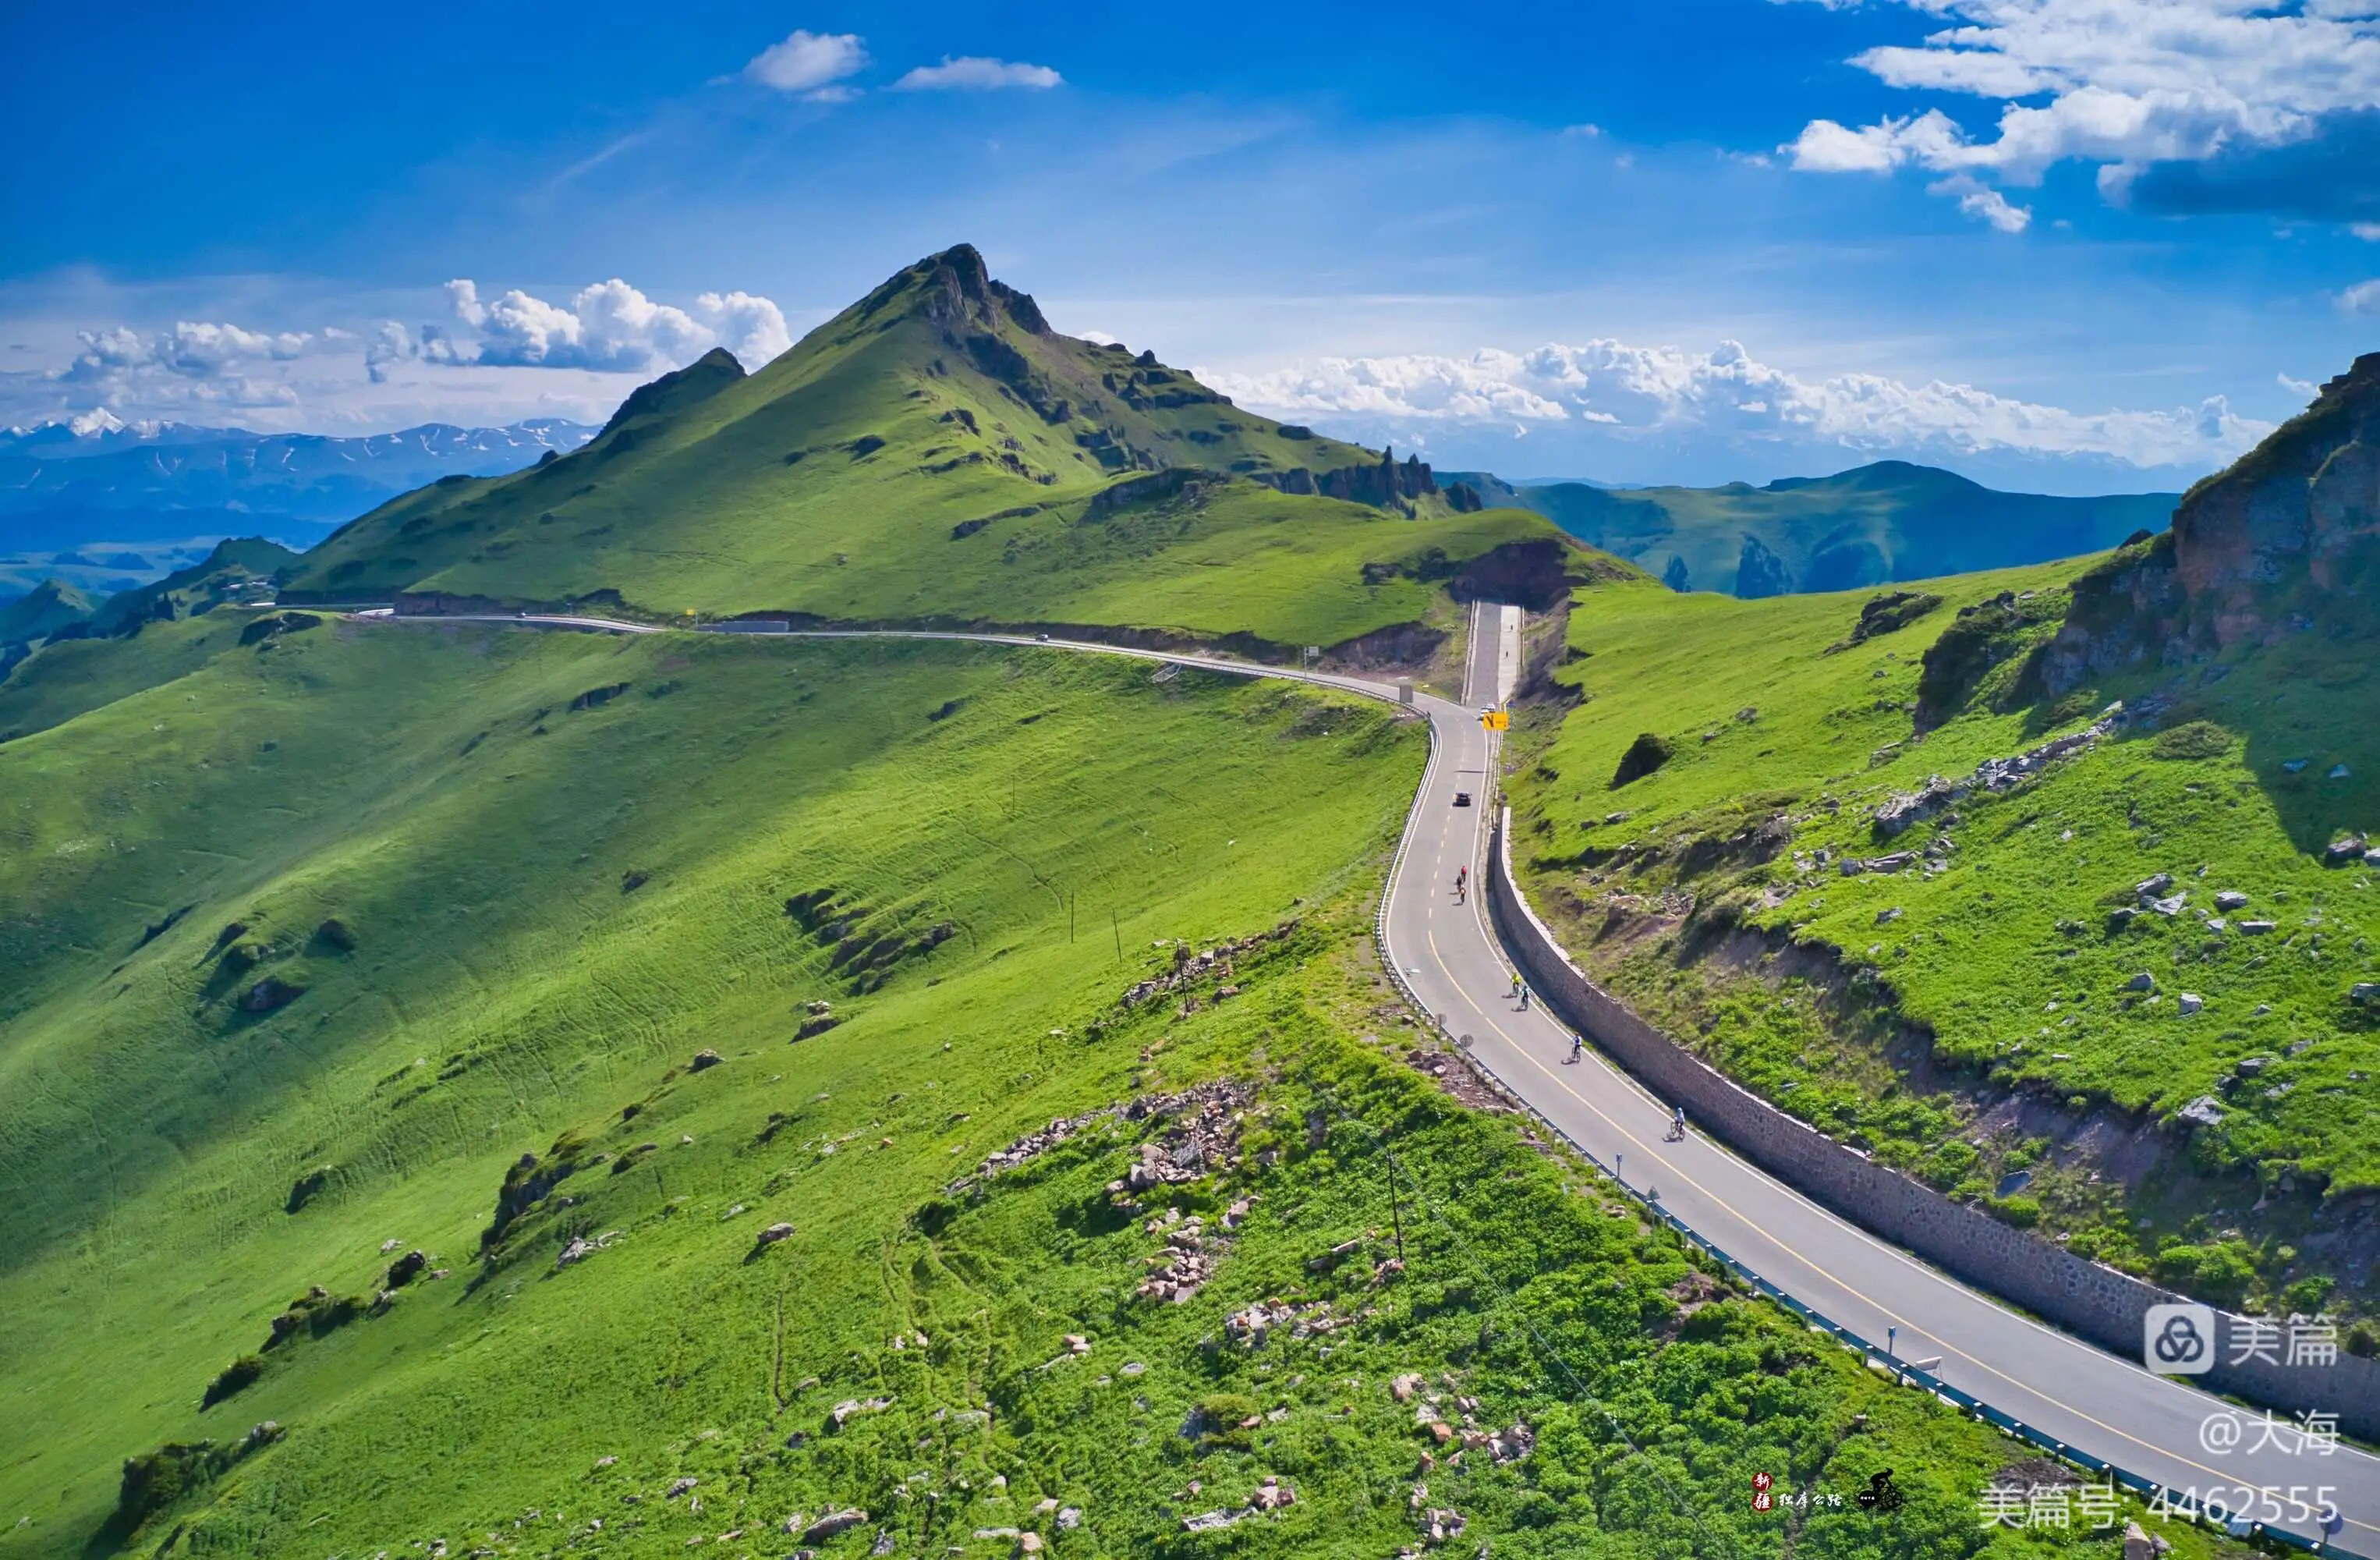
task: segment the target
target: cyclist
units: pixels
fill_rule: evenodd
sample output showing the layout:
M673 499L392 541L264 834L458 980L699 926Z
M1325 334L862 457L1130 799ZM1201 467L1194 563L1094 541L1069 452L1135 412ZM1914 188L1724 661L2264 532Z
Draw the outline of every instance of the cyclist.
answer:
M1584 1045L1584 1040L1582 1035L1573 1032L1568 1062L1572 1064L1577 1064L1582 1059Z
M1682 1105L1673 1107L1669 1140L1682 1141L1686 1134L1686 1125Z

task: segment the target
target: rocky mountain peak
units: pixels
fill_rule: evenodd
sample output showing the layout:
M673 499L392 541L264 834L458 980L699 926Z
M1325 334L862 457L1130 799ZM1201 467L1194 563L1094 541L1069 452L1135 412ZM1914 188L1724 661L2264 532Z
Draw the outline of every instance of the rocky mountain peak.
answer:
M871 296L871 304L905 281L913 281L920 312L947 330L996 329L1006 321L1037 336L1053 334L1033 298L991 277L978 250L964 243L921 260Z
M2325 384L2312 404L2224 471L2201 481L2183 497L2168 532L2130 543L2076 579L2068 615L2054 640L2039 652L2037 686L2055 695L2082 685L2095 673L2187 659L2330 624L2369 623L2371 594L2380 588L2380 353L2360 356L2349 371Z
M2327 382L2307 410L2285 424L2226 471L2199 484L2185 496L2173 520L2173 565L2202 628L2223 646L2277 632L2291 610L2318 610L2321 597L2355 592L2374 567L2380 546L2380 352L2361 356L2348 372Z

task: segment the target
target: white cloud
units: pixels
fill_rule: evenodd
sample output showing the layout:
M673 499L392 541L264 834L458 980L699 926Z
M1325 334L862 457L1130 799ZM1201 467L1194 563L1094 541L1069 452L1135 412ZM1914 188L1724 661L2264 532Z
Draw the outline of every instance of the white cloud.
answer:
M945 57L940 65L912 68L894 84L898 90L991 90L1010 88L1048 89L1062 84L1060 73L1051 67L980 56Z
M300 357L321 339L312 333L254 331L229 323L182 322L150 335L122 325L75 333L82 347L66 366L41 376L60 388L67 408L101 413L109 406L178 412L294 407L298 397L290 386L267 370Z
M2031 209L2014 205L2000 193L1966 175L1959 173L1928 185L1928 193L1956 197L1961 212L1984 221L2000 232L2013 234L2024 231L2031 222Z
M1757 361L1733 341L1705 354L1599 339L1578 346L1550 344L1523 354L1487 347L1464 359L1426 355L1320 360L1257 374L1201 373L1199 377L1250 408L1305 417L1337 415L1415 422L1512 422L1518 430L1577 422L1599 424L1615 438L1638 440L1681 434L1768 443L1817 443L1854 452L2106 457L2141 467L2207 464L2234 457L2269 431L2271 425L2236 415L2219 396L2192 408L2086 413L2007 398L1971 385L1935 381L1922 385L1862 372L1812 382Z
M2293 378L2285 372L2277 372L2276 377L2278 384L2285 391L2308 401L2312 400L2318 392L2318 387L2313 383Z
M2380 242L2380 223L2357 223L2350 225L2350 230L2356 238L2366 241Z
M787 350L793 342L781 309L771 299L739 291L723 294L705 293L697 299L697 312L717 332L722 343L749 369L756 370Z
M863 39L855 34L818 34L797 29L783 41L767 48L747 64L745 73L748 79L779 91L800 93L823 101L842 101L853 94L851 89L832 86L865 68L870 62Z
M178 322L168 331L146 336L126 327L77 332L84 348L67 372L67 378L89 377L153 368L197 381L221 377L231 365L244 360L288 360L299 355L313 338L309 333L251 332L235 324Z
M485 300L471 279L453 279L443 286L455 317L470 334L458 335L434 324L413 331L396 322L384 322L365 347L365 365L371 382L385 383L394 365L415 361L442 365L584 370L603 372L653 372L681 366L722 345L754 370L785 351L793 343L783 312L771 299L742 291L703 293L689 311L656 301L619 278L581 289L565 307L515 288Z
M2380 315L2380 277L2349 287L2339 295L2338 303L2345 311L2355 314Z
M2267 0L1900 0L1901 4L1951 22L1918 45L1872 48L1852 62L1890 86L1999 100L1997 126L1987 137L1972 136L1939 110L1853 129L1829 119L1814 119L1787 148L1797 168L1819 172L1888 172L1904 165L2029 186L2059 161L2100 164L2102 193L2119 201L2137 170L2150 163L2203 161L2231 151L2291 143L2315 133L2324 116L2380 107L2380 8L2365 0L2308 0L2301 6L2275 6ZM2008 225L1998 207L1969 208L1998 225ZM1968 205L1973 190L1935 186Z

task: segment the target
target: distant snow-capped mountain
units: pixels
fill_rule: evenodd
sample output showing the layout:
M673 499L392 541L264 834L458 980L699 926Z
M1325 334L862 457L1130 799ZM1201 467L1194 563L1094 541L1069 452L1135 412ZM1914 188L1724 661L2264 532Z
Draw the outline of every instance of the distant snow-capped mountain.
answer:
M566 454L586 443L597 430L560 419L534 419L503 428L466 428L436 423L370 436L268 434L178 423L127 422L101 410L34 427L0 429L0 550L33 552L70 548L96 542L140 542L214 534L268 534L302 546L392 497L449 474L496 475L532 464L550 451Z

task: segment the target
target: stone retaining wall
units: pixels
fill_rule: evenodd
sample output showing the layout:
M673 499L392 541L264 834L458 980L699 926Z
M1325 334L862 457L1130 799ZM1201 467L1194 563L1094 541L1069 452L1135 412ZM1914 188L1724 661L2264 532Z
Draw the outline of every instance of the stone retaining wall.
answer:
M1492 841L1489 903L1499 933L1542 1000L1668 1103L1682 1104L1696 1127L1795 1189L1980 1290L2000 1298L2121 1357L2139 1359L2147 1308L2184 1298L2073 1254L1961 1203L1825 1136L1738 1087L1612 996L1572 962L1518 890L1504 850L1509 812ZM2335 1369L2231 1363L2228 1341L2212 1371L2198 1380L2210 1389L2277 1409L2333 1411L2345 1432L2367 1439L2380 1438L2380 1362L2342 1354ZM2224 1314L2218 1323L2228 1334L2238 1320Z

